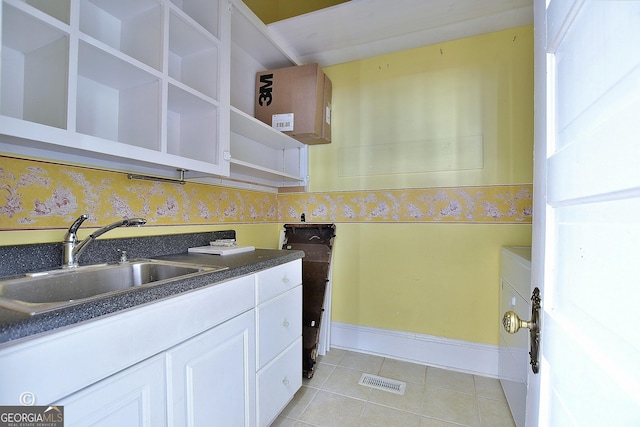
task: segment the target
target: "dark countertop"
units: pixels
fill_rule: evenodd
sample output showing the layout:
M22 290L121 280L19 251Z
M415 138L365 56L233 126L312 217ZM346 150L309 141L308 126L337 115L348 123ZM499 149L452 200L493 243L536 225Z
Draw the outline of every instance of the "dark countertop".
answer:
M186 253L158 256L152 258L206 265L225 266L229 269L203 274L189 278L178 279L162 284L139 287L89 302L33 316L0 308L0 348L13 344L19 341L88 321L167 298L183 293L282 264L304 257L304 251L257 249L255 251L223 256Z

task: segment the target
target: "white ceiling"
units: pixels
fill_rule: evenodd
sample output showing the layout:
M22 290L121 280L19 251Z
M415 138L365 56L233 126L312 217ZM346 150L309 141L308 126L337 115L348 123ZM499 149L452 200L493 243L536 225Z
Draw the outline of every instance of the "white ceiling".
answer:
M268 27L273 36L303 63L317 62L324 66L356 60L401 50L424 46L524 25L533 24L533 0L352 0L346 3L270 24Z

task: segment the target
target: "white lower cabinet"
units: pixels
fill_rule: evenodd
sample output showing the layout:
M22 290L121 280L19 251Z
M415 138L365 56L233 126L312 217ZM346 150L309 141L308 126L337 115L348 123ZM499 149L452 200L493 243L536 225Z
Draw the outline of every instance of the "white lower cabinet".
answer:
M145 426L149 427L166 426L165 408L166 404L165 365L163 356L156 356L95 384L60 401L55 404L64 406L65 426L102 426L106 427L117 426Z
M249 427L269 425L302 385L302 343L301 339L302 309L302 268L300 259L288 263L143 306L35 338L0 347L0 405L19 405L21 392L32 392L39 405L64 405L65 426L198 426Z
M251 427L255 425L255 355L254 310L251 310L200 334L161 354L139 363L66 398L56 403L65 407L65 422L70 426L174 426L240 426Z
M255 425L255 376L253 372L255 363L254 326L254 311L251 310L166 352L168 396L168 417L172 426L243 426L250 427Z

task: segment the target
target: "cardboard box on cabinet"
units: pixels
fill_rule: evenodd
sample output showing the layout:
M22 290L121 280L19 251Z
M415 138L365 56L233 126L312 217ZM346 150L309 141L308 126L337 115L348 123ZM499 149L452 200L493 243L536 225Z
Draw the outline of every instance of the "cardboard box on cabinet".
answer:
M255 118L277 129L306 144L325 144L331 142L331 81L323 72L317 63L263 71L256 74Z

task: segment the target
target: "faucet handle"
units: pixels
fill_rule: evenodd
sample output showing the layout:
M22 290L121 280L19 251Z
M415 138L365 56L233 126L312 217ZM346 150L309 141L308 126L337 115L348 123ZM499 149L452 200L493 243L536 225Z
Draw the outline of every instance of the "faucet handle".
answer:
M120 253L120 258L119 262L122 263L126 263L128 260L127 255L127 251L119 249L116 250Z
M72 224L69 228L66 234L65 239L66 240L74 240L78 229L85 220L89 218L87 214L83 214L77 218Z

